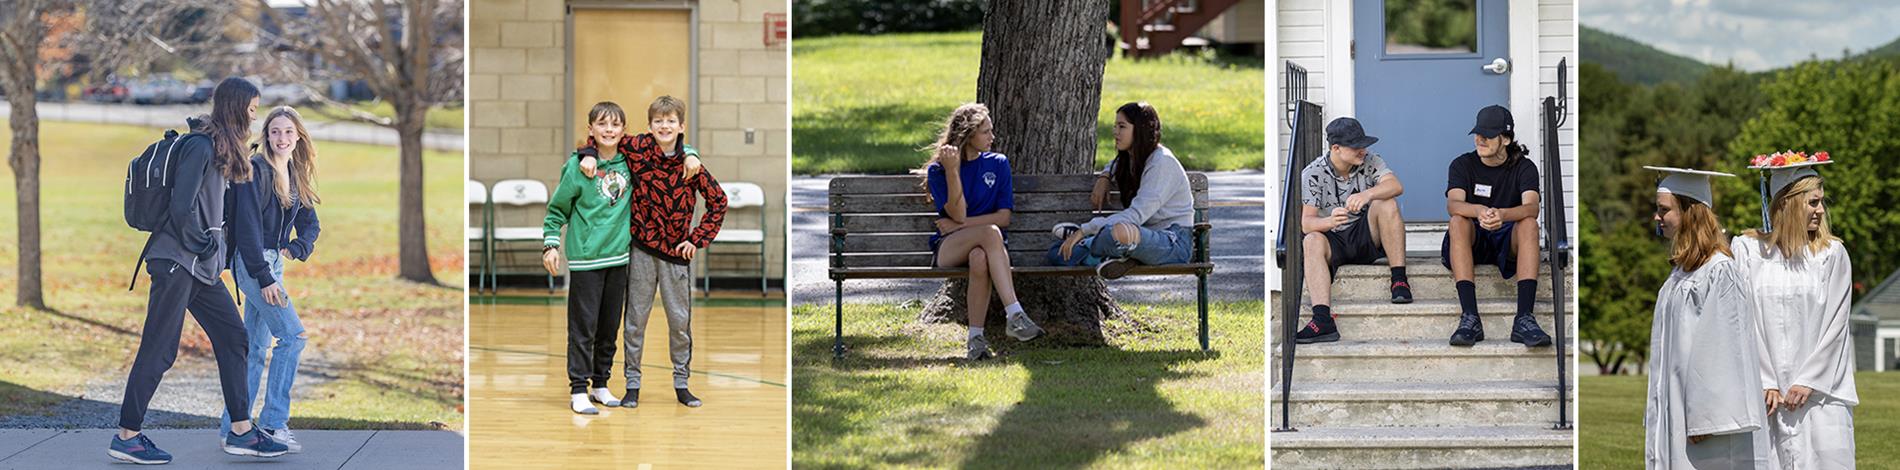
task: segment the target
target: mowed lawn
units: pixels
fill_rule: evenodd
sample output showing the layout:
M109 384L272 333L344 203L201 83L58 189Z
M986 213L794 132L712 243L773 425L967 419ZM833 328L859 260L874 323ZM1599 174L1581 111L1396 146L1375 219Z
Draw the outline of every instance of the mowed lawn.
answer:
M1642 376L1580 376L1579 425L1579 458L1582 469L1639 469L1643 467L1644 451L1643 419L1647 378ZM1854 411L1856 457L1858 468L1895 468L1900 465L1900 431L1900 373L1859 372L1855 377L1861 403Z
M845 304L845 339L852 349L843 361L832 360L832 305L800 305L793 308L793 466L802 468L947 467L976 468L1257 468L1264 459L1263 305L1258 301L1210 304L1211 352L1198 350L1193 304L1123 305L1144 327L1119 327L1108 348L1051 348L993 339L992 346L1002 357L973 364L963 361L965 329L958 325L916 323L914 306Z
M793 169L796 174L862 173L893 174L920 167L927 156L919 149L933 141L951 110L975 99L981 52L980 32L825 37L793 40ZM1112 126L1115 108L1128 101L1147 101L1156 107L1164 125L1163 144L1171 148L1189 170L1261 169L1264 165L1264 113L1262 68L1260 58L1206 57L1177 54L1157 60L1110 59L1106 67L1097 126L1098 148L1095 156L1098 166L1113 158Z
M300 429L368 427L430 428L433 421L456 429L461 426L463 335L463 208L459 193L463 165L460 153L425 153L425 196L431 266L442 287L397 281L397 150L393 147L318 142L318 190L323 231L309 262L290 262L286 267L287 285L308 332L304 373L328 376L327 380L300 380L299 396L291 425ZM0 166L0 269L0 383L0 415L45 412L46 406L81 393L87 381L122 380L136 350L150 279L141 274L137 290L127 292L127 284L146 236L123 223L122 196L126 163L161 135L155 128L43 121L41 134L44 291L52 313L14 307L18 259L16 195L13 174ZM210 363L210 345L195 322L187 320L178 367ZM6 148L11 134L0 133L0 148Z

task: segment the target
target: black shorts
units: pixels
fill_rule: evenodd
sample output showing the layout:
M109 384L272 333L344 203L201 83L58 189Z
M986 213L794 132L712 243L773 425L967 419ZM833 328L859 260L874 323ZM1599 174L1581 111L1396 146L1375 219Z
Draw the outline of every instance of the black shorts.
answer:
M1472 242L1473 267L1489 264L1498 266L1501 277L1508 279L1515 277L1516 259L1512 242L1512 233L1517 222L1507 222L1497 230L1485 230L1473 219L1471 222L1474 235ZM1448 231L1441 245L1441 263L1450 269L1449 249L1451 242Z
M1343 231L1330 231L1322 232L1329 242L1330 256L1328 261L1330 277L1336 277L1338 267L1351 264L1360 265L1376 264L1380 258L1385 256L1384 250L1374 243L1369 227L1369 221L1363 218L1351 224Z

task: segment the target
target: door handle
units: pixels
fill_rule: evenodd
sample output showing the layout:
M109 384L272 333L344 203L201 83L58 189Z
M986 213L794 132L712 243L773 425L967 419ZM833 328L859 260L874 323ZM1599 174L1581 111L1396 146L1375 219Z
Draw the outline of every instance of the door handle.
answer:
M1503 58L1496 58L1488 64L1480 66L1482 69L1495 74L1504 74L1508 72L1510 68L1510 62Z

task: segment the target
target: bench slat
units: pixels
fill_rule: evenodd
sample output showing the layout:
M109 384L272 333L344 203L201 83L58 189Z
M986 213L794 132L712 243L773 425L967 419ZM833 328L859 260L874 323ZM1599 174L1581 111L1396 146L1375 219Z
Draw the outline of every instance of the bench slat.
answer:
M871 235L853 234L844 238L845 253L868 253L913 252L928 247L930 233L900 233ZM1023 250L1037 248L1046 249L1057 241L1052 232L1046 231L1025 232L1009 231L1008 242L1012 250Z
M883 194L867 195L843 193L832 193L829 197L829 212L846 214L881 213L935 213L935 207L923 193L900 194ZM1015 199L1013 212L1019 213L1040 212L1069 212L1093 210L1093 205L1089 202L1087 193L1048 193L1025 197L1020 195ZM1203 209L1208 207L1206 192L1195 192L1194 197L1194 208ZM1103 205L1105 209L1120 210L1119 201Z
M853 253L843 255L843 266L849 268L925 268L931 266L933 254L926 251L910 251L904 252ZM1010 250L1011 266L1016 268L1046 266L1047 246L1036 249L1014 249ZM826 262L829 267L836 257L827 257Z
M924 192L922 175L895 175L891 176L860 176L833 178L829 184L829 194L907 194ZM1092 190L1095 178L1092 174L1077 175L1014 175L1012 182L1016 193L1075 192L1086 194ZM1189 173L1190 187L1196 191L1205 191L1207 187L1206 175L1199 173Z
M967 276L967 268L930 268L912 267L910 268L878 268L830 269L831 275L847 279L894 278L959 278ZM1130 270L1128 276L1169 275L1193 275L1200 269L1214 269L1213 263L1188 263L1174 265L1152 266L1138 266ZM1094 275L1093 267L1042 267L1018 267L1013 269L1013 274L1020 276L1079 276Z
M927 233L936 231L934 223L937 217L933 214L848 214L842 215L844 227L850 236L854 237L863 234L902 233ZM1083 223L1092 217L1113 214L1107 211L1097 213L1079 212L1052 212L1018 213L1012 214L1009 230L1013 232L1020 231L1039 231L1046 232L1057 223L1064 222Z

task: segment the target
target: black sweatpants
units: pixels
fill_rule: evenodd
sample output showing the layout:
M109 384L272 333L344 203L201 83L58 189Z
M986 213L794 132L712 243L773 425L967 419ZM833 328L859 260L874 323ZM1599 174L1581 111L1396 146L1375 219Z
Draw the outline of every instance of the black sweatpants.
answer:
M568 295L568 373L570 380L570 393L585 393L590 381L593 388L606 388L617 348L616 341L625 305L628 268L624 265L588 271L570 271L570 289Z
M179 347L184 315L188 309L210 339L219 372L219 380L229 416L250 417L250 396L246 394L248 334L232 297L221 280L212 284L199 283L185 267L168 260L153 259L145 265L152 279L149 295L147 313L137 354L128 377L121 410L120 427L135 431L140 430L150 401L164 374L173 365Z

